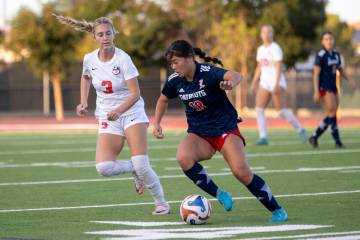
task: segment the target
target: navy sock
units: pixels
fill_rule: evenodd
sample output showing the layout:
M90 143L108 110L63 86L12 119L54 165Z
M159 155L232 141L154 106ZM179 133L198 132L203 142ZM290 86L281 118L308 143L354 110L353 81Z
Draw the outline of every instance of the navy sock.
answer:
M329 118L329 124L331 128L331 134L336 143L340 143L340 139L339 132L337 125L337 119L336 117L333 117Z
M330 119L331 118L327 117L321 121L318 127L315 132L314 132L312 136L316 138L318 138L325 132L328 127L330 123Z
M268 210L272 212L276 210L281 208L278 204L269 187L266 183L262 178L255 174L254 173L252 182L247 186L248 190L265 206Z
M209 194L214 197L217 197L218 186L214 183L207 173L203 166L198 163L195 163L192 168L186 171L184 171L185 175L189 178L200 188Z

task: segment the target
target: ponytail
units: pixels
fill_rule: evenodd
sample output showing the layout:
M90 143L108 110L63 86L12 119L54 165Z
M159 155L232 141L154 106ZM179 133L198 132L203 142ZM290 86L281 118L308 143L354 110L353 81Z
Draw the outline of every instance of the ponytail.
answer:
M60 15L57 15L53 13L53 17L54 15L58 21L62 24L67 25L73 28L78 31L95 33L95 29L97 25L103 24L107 24L111 25L114 34L118 33L114 28L113 24L111 19L107 17L102 17L98 18L93 22L89 22L85 20L80 21L73 18Z
M206 53L199 48L193 48L195 55L199 56L202 59L206 62L209 63L211 62L215 64L219 64L219 65L223 66L223 64L221 60L215 57L211 57L206 55Z

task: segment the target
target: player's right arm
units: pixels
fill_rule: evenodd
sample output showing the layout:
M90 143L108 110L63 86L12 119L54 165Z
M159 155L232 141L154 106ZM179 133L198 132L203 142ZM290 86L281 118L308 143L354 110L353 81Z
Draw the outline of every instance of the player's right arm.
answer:
M80 82L80 103L76 108L76 112L78 116L83 117L87 113L88 103L88 98L90 86L90 80L91 78L87 75L82 75Z
M318 102L320 98L319 83L319 77L321 69L321 67L317 65L314 66L313 83L314 93L313 98L314 102Z
M250 88L250 92L252 95L255 91L257 87L260 77L260 73L261 69L260 62L257 62L257 64L254 74L252 81L252 83Z
M160 139L164 138L164 136L162 132L161 121L168 107L168 105L169 99L163 94L161 94L158 100L156 105L154 121L153 134L156 138Z

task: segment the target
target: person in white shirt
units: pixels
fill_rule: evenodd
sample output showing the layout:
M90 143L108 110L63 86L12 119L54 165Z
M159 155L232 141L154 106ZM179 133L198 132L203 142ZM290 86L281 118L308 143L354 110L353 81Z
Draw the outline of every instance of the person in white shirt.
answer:
M271 98L275 108L278 112L279 116L288 121L297 131L303 143L305 143L307 139L307 135L306 130L302 128L300 123L294 114L285 107L286 83L285 77L281 69L282 67L283 54L279 45L273 41L273 29L271 25L264 25L261 29L261 38L263 43L257 50L257 57L256 55L257 64L250 90L251 94L256 91L256 106L257 122L259 133L259 139L255 144L262 145L267 145L268 141L267 128L266 123L265 110Z
M97 95L95 115L99 122L98 138L96 150L96 170L103 176L107 177L124 173L133 173L136 189L139 194L143 193L145 187L149 190L155 202L155 206L154 215L168 214L170 210L169 205L164 197L163 189L158 177L151 167L149 162L149 158L147 152L147 129L149 122L144 109L144 102L140 95L140 91L138 83L138 79L139 74L129 55L122 50L114 46L114 40L116 32L113 26L111 19L104 17L100 17L93 22L79 21L69 17L55 15L58 20L62 23L70 26L79 31L88 32L92 33L99 48L85 55L83 63L83 68L80 91L81 95L80 103L76 108L77 115L82 117L87 113L88 103L88 96L91 82L94 87ZM131 156L131 160L116 160L117 155L120 153L124 145L125 139L129 145Z

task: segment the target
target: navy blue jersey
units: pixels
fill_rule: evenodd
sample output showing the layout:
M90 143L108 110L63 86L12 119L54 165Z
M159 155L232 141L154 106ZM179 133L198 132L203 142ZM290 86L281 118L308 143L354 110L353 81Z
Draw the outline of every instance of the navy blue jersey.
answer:
M228 99L224 90L220 89L219 83L222 81L227 70L209 65L196 63L196 69L194 78L191 82L187 81L185 77L180 76L175 73L170 76L163 87L162 92L168 99L179 97L186 107L186 114L188 126L188 132L194 133L203 136L219 136L230 131L237 129L237 120L238 116L236 111Z
M317 54L315 60L315 65L320 67L321 69L319 76L319 89L321 90L325 90L336 91L336 70L341 68L341 61L340 54L334 49L331 54L325 49L323 47Z

